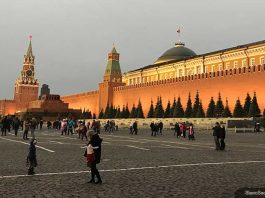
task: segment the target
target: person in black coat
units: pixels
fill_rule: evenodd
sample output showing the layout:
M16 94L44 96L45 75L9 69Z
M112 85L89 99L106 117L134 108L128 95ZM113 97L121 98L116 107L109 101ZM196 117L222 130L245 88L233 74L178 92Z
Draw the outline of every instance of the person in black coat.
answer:
M28 175L33 175L35 174L34 169L37 165L36 152L36 147L35 145L37 144L37 140L35 139L31 139L29 148L29 152L27 158L27 164L29 167L28 171Z
M91 143L94 153L95 157L93 161L92 161L90 165L91 167L91 180L88 182L91 183L101 184L102 182L99 172L96 166L96 165L100 163L101 157L101 146L102 140L99 136L98 134L94 134L94 132L89 130L88 135L90 139L90 140L88 144L89 146ZM97 177L97 181L95 181L95 176Z
M219 140L220 136L220 132L221 128L219 123L217 121L215 125L212 129L213 131L213 135L216 147L216 150L220 150L220 144Z
M223 124L222 123L220 130L220 150L225 150L225 144L224 140L226 135L225 125Z

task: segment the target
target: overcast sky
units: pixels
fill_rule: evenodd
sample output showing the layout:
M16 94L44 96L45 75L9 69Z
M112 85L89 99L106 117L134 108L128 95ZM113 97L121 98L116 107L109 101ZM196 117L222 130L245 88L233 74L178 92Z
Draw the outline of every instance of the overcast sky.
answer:
M63 95L97 89L98 83L102 80L107 60L107 54L111 49L114 42L119 54L122 72L131 70L151 64L165 51L173 46L177 38L177 28L181 26L181 40L185 42L187 47L191 48L198 54L209 52L265 39L265 0L259 0L136 0L0 0L0 98L13 98L14 83L22 68L23 56L26 52L28 45L28 35L32 34L33 51L36 62L36 71L40 84L46 83L50 86L52 93Z

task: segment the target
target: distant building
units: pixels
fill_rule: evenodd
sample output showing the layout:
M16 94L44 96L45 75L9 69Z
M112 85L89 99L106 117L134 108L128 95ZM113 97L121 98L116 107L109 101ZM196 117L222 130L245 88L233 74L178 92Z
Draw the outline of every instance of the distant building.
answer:
M39 99L42 99L40 98L44 95L50 95L50 89L48 85L47 84L43 84L41 88Z

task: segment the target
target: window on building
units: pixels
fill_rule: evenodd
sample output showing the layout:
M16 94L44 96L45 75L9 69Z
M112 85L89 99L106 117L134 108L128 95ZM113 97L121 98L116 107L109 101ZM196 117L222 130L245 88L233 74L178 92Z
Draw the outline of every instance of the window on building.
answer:
M205 73L208 73L208 66L206 66L205 69Z
M265 62L264 57L260 57L260 64L265 64Z
M242 67L247 67L247 62L244 58L244 60L242 60Z
M132 85L132 79L129 79L129 85Z
M179 77L182 77L183 75L182 69L180 69L179 72Z
M211 68L211 72L214 72L215 70L215 65L212 65Z
M147 77L147 82L150 82L150 77Z
M140 77L137 77L137 84L141 83L140 82Z
M255 58L251 58L250 62L250 66L254 66L255 64Z
M229 70L230 68L230 63L226 63L226 70Z
M223 70L223 65L221 64L218 65L218 70L221 71Z
M197 74L201 74L201 67L199 66L197 66L196 71Z
M136 84L136 78L133 78L133 84Z
M234 64L234 68L237 69L238 67L238 61L235 61Z

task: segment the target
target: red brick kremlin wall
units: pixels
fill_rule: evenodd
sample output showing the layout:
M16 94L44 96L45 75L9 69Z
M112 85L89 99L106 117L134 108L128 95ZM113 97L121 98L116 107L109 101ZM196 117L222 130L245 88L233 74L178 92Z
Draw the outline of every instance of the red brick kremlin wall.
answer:
M172 105L173 98L180 96L183 107L185 108L189 92L191 93L192 102L194 101L195 95L198 89L203 106L206 112L211 96L213 96L216 102L218 95L220 91L224 105L227 97L230 109L233 112L236 100L239 96L242 106L248 91L252 97L255 90L257 97L259 106L262 112L265 107L265 65L259 65L245 68L234 69L209 73L171 79L157 81L139 84L138 85L122 86L113 88L113 96L112 100L114 106L121 106L128 104L130 110L133 104L137 105L140 98L142 105L145 116L147 115L150 106L151 98L155 105L158 96L162 96L163 105L165 109L169 99ZM98 115L99 95L98 91L90 92L62 97L62 101L69 103L69 108L86 108Z
M99 95L98 91L90 91L92 92L88 92L77 94L66 96L61 97L61 100L69 104L69 108L77 109L81 109L83 112L83 109L91 111L92 113L96 113L97 116L98 114L99 99Z

